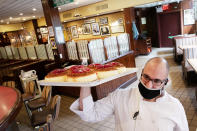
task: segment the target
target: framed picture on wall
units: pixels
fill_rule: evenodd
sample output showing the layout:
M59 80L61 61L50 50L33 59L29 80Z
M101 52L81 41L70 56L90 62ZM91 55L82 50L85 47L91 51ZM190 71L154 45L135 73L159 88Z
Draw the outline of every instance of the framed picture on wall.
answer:
M184 11L184 25L188 25L195 24L194 11L193 9L187 9L185 10Z
M97 19L94 18L85 20L84 21L85 24L92 23L96 22L96 20Z
M92 23L92 31L93 35L100 35L100 31L99 24L97 23Z
M102 18L100 18L100 25L108 24L108 18L106 17Z
M78 34L80 35L84 34L83 33L82 27L78 27Z
M91 25L89 24L84 24L83 26L82 24L83 34L91 34Z
M100 31L102 36L106 35L110 35L110 30L109 26L100 26Z
M124 31L124 26L122 25L118 25L116 26L111 26L111 33L123 33Z
M123 24L123 18L119 18L118 20L118 24L121 24L119 25Z
M56 43L54 38L50 38L50 42L52 46L52 49L57 49Z
M76 24L75 26L71 26L72 39L73 38L78 38L78 32Z

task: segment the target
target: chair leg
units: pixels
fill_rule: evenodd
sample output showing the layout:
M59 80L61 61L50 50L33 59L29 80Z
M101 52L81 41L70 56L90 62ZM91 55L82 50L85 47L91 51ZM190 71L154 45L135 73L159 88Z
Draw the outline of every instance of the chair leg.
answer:
M28 101L24 101L24 103L28 116L31 122L32 111L31 113L31 111L28 107L27 105Z

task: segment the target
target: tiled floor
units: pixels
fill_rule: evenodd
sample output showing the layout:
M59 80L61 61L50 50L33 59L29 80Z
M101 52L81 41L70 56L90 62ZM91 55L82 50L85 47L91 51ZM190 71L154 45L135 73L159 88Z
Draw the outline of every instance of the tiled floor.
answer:
M145 63L148 59L149 58L156 56L158 56L166 58L169 63L170 67L170 74L169 76L170 80L166 87L166 90L175 97L179 99L183 105L185 109L190 129L190 131L197 131L197 103L195 99L195 92L194 87L190 87L186 85L182 78L182 71L181 66L176 64L173 59L172 49L170 48L153 48L153 50L149 55L145 56L140 56L136 57L136 65L139 69L138 76L139 76L143 67ZM70 97L64 96L62 96L60 113L57 121L55 121L55 131L113 131L115 126L114 123L114 117L112 116L109 118L101 122L95 123L88 123L83 121L76 115L69 110L69 107L71 104L75 99ZM23 107L16 119L16 121L20 122L19 127L20 131L31 131L33 130L31 126L26 112L24 106ZM138 83L136 82L135 81L134 85Z

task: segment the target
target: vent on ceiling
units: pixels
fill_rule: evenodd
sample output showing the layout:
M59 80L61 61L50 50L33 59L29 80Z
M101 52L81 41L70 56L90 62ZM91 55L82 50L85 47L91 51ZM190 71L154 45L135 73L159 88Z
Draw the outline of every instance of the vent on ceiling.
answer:
M96 6L96 11L103 10L103 9L107 9L108 8L108 4L104 4L102 5Z
M63 13L63 18L67 18L72 17L72 13L65 13L64 15Z

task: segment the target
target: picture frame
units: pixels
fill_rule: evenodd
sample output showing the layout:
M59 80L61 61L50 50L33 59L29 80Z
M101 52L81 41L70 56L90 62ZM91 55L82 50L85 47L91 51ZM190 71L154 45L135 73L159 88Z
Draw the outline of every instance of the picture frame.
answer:
M100 18L100 25L103 25L108 24L108 17L102 17L104 18Z
M83 31L82 27L78 27L78 34L81 35L83 34Z
M123 25L118 25L116 26L111 26L111 33L124 33L125 32L124 27Z
M76 24L75 26L71 26L71 30L72 38L78 38L78 32Z
M94 18L90 19L88 19L84 20L84 22L85 24L94 23L96 22L96 19Z
M194 10L195 9L187 9L185 10L184 11L184 25L190 25L195 24Z
M108 35L112 34L110 32L110 29L108 25L104 26L100 26L100 31L102 36Z
M82 25L83 34L91 34L91 25L89 24L86 24Z
M97 23L93 23L91 24L92 28L92 34L95 35L100 35L100 31L99 24Z
M123 18L119 18L118 20L118 24L123 24Z
M57 46L54 38L50 38L50 42L52 46L52 49L57 49Z

